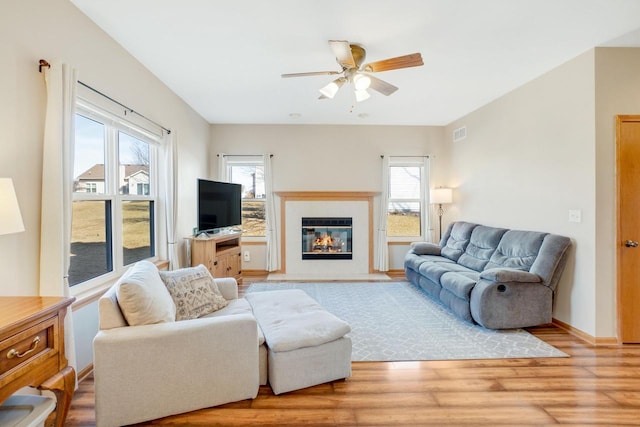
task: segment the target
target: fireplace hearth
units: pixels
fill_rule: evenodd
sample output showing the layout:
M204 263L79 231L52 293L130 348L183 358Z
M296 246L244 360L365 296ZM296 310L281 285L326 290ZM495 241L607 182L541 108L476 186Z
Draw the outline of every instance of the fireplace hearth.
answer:
M352 218L348 217L302 217L302 260L309 260L320 259L325 260L350 260L353 258L352 247Z

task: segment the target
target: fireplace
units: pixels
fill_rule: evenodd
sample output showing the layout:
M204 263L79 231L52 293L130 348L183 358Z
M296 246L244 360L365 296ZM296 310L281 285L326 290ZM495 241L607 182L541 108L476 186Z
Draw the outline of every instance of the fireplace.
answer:
M322 259L323 260L343 259L352 260L352 217L302 217L302 260Z

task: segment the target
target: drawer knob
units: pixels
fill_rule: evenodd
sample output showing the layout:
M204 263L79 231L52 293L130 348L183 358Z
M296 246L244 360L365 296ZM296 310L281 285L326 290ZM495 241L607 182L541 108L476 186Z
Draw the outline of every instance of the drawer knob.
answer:
M36 336L33 340L29 350L25 351L26 352L20 353L18 350L14 349L9 350L7 354L7 358L10 359L15 358L13 357L21 358L31 353L36 350L37 347L40 342L40 337Z

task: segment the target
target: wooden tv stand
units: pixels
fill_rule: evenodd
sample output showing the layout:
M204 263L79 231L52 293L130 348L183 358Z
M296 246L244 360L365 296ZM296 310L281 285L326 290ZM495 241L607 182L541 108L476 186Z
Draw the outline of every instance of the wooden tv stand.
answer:
M203 263L210 272L214 278L229 277L235 278L240 285L242 282L242 269L241 246L240 244L241 232L235 233L226 233L212 234L205 238L199 237L188 237L190 244L191 258L190 262L192 267Z

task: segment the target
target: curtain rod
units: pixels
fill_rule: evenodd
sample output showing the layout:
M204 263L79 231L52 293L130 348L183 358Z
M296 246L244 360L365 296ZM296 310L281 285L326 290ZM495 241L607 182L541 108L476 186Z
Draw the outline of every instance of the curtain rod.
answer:
M125 109L125 116L127 112L135 114L153 124L159 127L163 130L169 134L171 134L171 130L148 118L140 113L116 100L111 97L92 87L83 82L78 80L77 83L83 86L97 94L122 107ZM45 60L40 58L39 63L39 72L42 72L42 68L45 67L49 68L52 66Z
M403 158L401 157L408 158L419 157L426 158L430 158L430 156L428 155L420 155L412 156L407 155L403 156L388 156L391 157L398 157ZM384 158L385 157L384 155L380 155L380 158Z
M223 157L239 157L256 156L260 156L262 155L250 154L239 154L235 155L227 154L222 154ZM272 154L269 154L270 159L271 158L275 155ZM220 154L215 155L220 158L221 154Z

